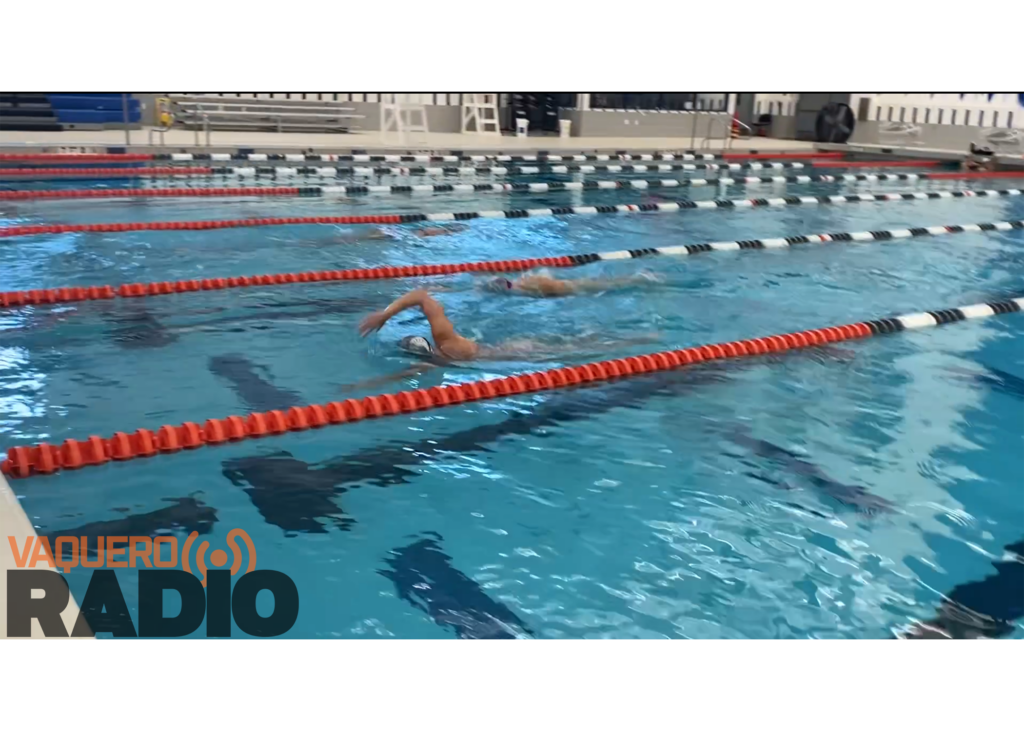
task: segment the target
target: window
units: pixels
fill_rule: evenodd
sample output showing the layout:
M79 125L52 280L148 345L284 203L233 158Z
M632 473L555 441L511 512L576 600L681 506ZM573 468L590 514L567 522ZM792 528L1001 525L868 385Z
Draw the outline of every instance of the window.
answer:
M912 109L911 123L916 123L917 121L918 110L916 107Z
M970 110L965 111L964 125L970 125L971 114L971 110Z
M882 110L880 106L876 106L876 115L875 117L876 121L880 121L881 119Z
M950 124L952 125L956 125L957 115L957 110L955 109L951 109Z
M930 108L926 108L925 110L924 123L928 125L930 118L930 114L931 110Z
M890 106L889 105L887 117L887 121L892 121L893 115L894 107Z
M985 113L984 110L980 111L979 110L979 115L978 124L979 128L984 126L984 123Z
M999 112L994 110L993 115L992 127L996 127L998 126L999 116Z
M938 111L937 122L937 124L942 124L943 120L944 110L940 108Z
M1013 119L1014 117L1013 112L1008 112L1007 127L1009 128L1013 127Z
M901 106L899 116L899 121L902 122L905 120L905 116L906 108Z

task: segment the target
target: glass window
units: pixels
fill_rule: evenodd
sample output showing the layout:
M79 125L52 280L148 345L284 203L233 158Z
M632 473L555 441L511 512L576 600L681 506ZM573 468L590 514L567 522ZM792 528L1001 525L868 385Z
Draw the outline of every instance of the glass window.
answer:
M681 110L686 108L686 104L694 101L696 95L691 93L646 93L612 92L591 93L590 108L595 109L626 109L649 110Z

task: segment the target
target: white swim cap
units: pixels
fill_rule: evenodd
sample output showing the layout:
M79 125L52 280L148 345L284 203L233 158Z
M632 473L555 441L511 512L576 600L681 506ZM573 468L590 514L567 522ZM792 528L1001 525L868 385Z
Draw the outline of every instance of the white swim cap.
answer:
M419 355L423 355L428 356L433 355L434 351L429 341L425 338L421 336L408 336L400 340L399 345L405 351Z

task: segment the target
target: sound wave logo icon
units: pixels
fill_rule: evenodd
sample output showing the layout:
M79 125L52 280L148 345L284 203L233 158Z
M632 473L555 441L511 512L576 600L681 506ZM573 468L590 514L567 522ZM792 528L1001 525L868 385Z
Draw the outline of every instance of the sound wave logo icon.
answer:
M255 570L257 556L253 541L245 530L236 528L229 532L226 540L231 549L233 560L230 570L231 575L235 576L241 568L243 559L243 553L236 540L240 537L248 549L248 561L245 573L247 574ZM205 555L210 546L209 541L204 541L198 546L195 558L197 574L201 579L202 587L207 587L207 568L205 560ZM198 531L193 531L186 539L181 550L181 557L182 569L189 573L193 573L189 560L189 555L192 545L198 536ZM215 549L210 554L210 563L216 568L222 568L227 562L227 553L221 549Z

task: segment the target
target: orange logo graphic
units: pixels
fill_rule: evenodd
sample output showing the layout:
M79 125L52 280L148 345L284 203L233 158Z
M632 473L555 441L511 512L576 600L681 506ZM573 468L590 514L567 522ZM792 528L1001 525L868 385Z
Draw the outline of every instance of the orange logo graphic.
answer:
M254 545L251 539L244 530L236 528L229 532L226 541L230 545L233 556L233 560L230 570L232 577L237 574L242 564L242 552L237 543L237 538L241 537L248 549L248 564L244 573L251 573L255 568L257 557ZM195 560L203 588L207 586L205 555L209 545L209 541L203 541L198 547ZM194 573L189 563L189 552L192 545L198 536L198 532L194 531L186 538L181 555L182 569L189 573ZM210 563L217 568L223 567L227 561L227 553L221 549L216 549L210 555Z
M27 537L23 546L19 546L15 537L7 536L15 565L19 568L36 568L39 563L69 573L72 568L175 568L178 563L179 549L177 536L162 535L155 538L147 536L59 536L52 545L48 536ZM237 541L240 537L248 550L248 560L244 574L255 571L257 556L254 543L246 531L236 528L229 532L226 539L233 557L230 572L232 576L238 574L243 562L243 552ZM180 547L181 569L199 577L203 586L207 585L206 554L211 545L205 540L198 545L195 557L196 572L190 564L189 554L199 532L193 531ZM213 567L219 569L227 564L228 554L224 549L215 549L210 553L209 560Z

